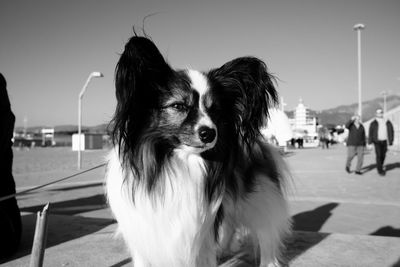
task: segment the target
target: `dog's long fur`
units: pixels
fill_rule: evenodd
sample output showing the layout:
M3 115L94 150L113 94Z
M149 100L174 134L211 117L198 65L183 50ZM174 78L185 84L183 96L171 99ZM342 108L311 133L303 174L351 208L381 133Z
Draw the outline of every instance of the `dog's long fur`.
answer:
M133 36L126 45L117 65L115 77L117 106L113 122L113 134L114 148L110 154L106 182L106 188L109 204L118 223L120 232L129 248L135 267L155 267L162 266L187 267L191 266L202 267L217 266L217 258L232 249L231 245L237 229L246 229L259 245L260 267L279 262L283 240L290 230L290 222L286 202L284 198L285 176L283 164L277 153L265 143L259 132L268 115L268 110L277 100L273 79L262 60L252 57L238 58L207 72L191 70L173 70L165 60L153 42L146 37Z

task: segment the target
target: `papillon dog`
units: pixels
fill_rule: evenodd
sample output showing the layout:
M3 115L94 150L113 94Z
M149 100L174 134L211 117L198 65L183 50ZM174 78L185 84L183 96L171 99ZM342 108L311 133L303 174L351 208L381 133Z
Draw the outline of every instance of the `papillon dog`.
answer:
M268 72L265 63L254 57L239 57L218 68L205 72L189 69L175 70L169 65L153 42L147 37L134 35L126 44L117 64L115 72L115 81L117 104L112 123L112 136L114 147L109 155L106 179L106 191L110 207L118 223L118 232L122 235L129 250L135 267L216 267L221 256L233 251L236 236L244 229L255 243L259 266L279 265L284 238L290 233L290 218L284 192L287 178L283 161L275 150L266 144L260 132L268 118L268 109L276 104L278 96L274 86L275 79Z

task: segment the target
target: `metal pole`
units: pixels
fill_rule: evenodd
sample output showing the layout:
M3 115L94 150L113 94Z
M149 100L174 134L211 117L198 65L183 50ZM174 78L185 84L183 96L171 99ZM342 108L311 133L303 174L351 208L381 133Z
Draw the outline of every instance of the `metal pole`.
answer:
M387 108L387 97L389 93L390 95L391 91L392 90L385 90L380 93L383 95L383 107L384 115L386 114Z
M386 97L387 95L386 90L383 95L384 101L384 114L386 114L387 106L386 101Z
M78 170L82 169L81 168L82 163L81 148L81 133L82 115L82 99L85 91L92 77L93 77L91 72L88 78L79 95L78 104Z
M93 77L103 77L103 74L99 72L92 72L89 76L81 91L79 95L78 102L78 160L77 167L78 165L78 170L80 170L82 165L81 144L81 135L82 115L82 99L88 85L90 81Z
M49 206L48 202L47 205L43 208L42 212L37 212L37 217L35 229L33 245L32 250L30 263L29 267L41 267L43 266L43 262L45 251L47 239L47 218Z
M361 69L361 30L359 30L357 31L358 47L358 109L360 117L361 122L362 120L362 95L361 97L362 91L362 81L361 74L362 76Z
M361 30L365 28L366 27L362 24L356 24L353 29L357 31L357 51L358 57L358 111L360 118L361 122L362 120L362 81L361 62Z
M81 126L82 118L81 101L81 97L79 97L78 102L78 160L77 167L79 171L81 168Z
M281 109L284 113L285 106L287 105L284 101L284 99L281 95Z

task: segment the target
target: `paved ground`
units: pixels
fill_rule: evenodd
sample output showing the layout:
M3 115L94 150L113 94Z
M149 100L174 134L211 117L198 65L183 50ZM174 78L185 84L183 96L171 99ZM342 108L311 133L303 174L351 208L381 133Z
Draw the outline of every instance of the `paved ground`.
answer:
M374 166L374 152L368 152L365 156L363 175L348 174L344 171L345 147L338 145L328 150L316 149L291 150L285 157L292 171L293 187L289 196L291 213L293 216L295 232L288 244L286 255L290 266L400 266L400 189L400 153L390 152L387 157L387 174L384 178L378 175ZM100 168L67 182L43 190L18 197L18 201L23 215L24 232L20 252L2 266L28 266L33 236L36 212L42 208L47 202L51 202L48 238L44 266L129 266L131 261L121 241L114 238L113 233L116 226L104 201L102 182L104 168ZM56 163L50 164L47 170L30 171L36 166L23 167L22 161L30 162L26 153L15 153L15 163L18 167L16 178L18 187L23 190L33 185L36 180L40 184L74 173L72 160L75 154L61 150L56 152L67 155L63 159L70 168L59 167ZM103 162L105 151L84 154L87 169ZM37 153L51 156L51 150L38 151L31 153L31 157Z

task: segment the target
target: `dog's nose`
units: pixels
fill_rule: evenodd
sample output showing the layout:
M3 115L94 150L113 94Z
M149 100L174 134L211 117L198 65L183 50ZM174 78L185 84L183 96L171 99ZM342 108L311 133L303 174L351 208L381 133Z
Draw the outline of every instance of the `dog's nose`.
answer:
M199 128L198 132L200 140L204 143L209 143L213 142L216 136L216 130L213 129L205 126Z

